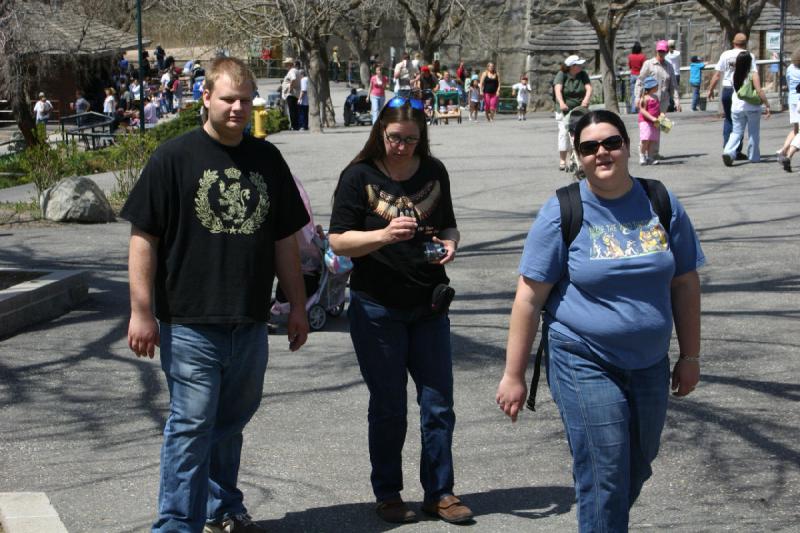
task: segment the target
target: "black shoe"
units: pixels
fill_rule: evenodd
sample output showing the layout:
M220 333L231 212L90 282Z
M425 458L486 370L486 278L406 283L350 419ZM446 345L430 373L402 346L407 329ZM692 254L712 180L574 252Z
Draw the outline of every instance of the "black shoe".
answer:
M785 158L782 162L783 169L787 172L792 172L791 165L791 160L787 158Z
M723 162L725 166L730 167L733 165L733 160L731 156L727 154L723 154L722 156Z
M266 533L266 529L260 526L253 521L248 513L241 514L226 518L220 522L209 522L205 524L204 533Z
M741 161L748 160L748 157L744 154L740 152L736 154L736 156L735 160L737 161Z

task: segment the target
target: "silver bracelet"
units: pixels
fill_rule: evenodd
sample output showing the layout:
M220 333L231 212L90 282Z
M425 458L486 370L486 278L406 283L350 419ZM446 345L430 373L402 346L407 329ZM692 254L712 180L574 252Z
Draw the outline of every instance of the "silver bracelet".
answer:
M685 361L699 363L700 361L700 356L689 356L681 354L679 357L679 360L683 360Z

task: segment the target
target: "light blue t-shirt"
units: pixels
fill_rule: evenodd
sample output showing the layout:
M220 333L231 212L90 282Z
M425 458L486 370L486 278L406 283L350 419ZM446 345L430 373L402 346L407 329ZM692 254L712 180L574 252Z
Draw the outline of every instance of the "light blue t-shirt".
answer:
M791 63L786 69L785 74L790 105L790 108L795 106L800 96L797 92L797 87L800 82L800 68Z
M612 200L601 199L589 191L585 180L579 184L584 213L582 229L569 247L569 262L560 227L560 209L556 196L550 198L541 209L527 237L519 270L521 275L532 280L555 284L545 306L545 321L550 327L567 336L585 342L599 357L620 368L637 369L652 366L667 354L673 325L670 286L673 278L697 269L704 264L705 259L691 221L678 200L670 193L672 212L670 233L668 238L640 182L635 181L630 191L620 198Z

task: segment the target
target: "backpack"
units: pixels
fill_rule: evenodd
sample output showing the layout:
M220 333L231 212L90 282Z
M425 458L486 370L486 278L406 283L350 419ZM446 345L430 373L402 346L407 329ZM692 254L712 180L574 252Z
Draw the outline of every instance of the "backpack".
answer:
M574 182L569 185L558 189L556 193L560 209L562 239L567 247L574 241L580 231L583 221L583 208L580 193L580 182ZM669 235L672 212L672 205L666 187L659 180L636 178L644 190L665 232ZM525 405L531 410L535 412L535 403L541 368L541 363L544 347L544 340L548 334L543 326L540 342L535 355L534 372L529 390L529 397Z

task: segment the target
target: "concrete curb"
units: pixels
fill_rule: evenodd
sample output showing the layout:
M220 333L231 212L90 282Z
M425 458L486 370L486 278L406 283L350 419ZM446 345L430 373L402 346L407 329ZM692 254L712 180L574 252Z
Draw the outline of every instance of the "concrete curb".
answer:
M0 340L29 325L54 318L63 314L88 298L88 273L84 271L66 270L54 270L39 278L15 285L0 292Z
M0 523L3 529L3 533L69 533L44 492L24 492L22 493L0 493Z

